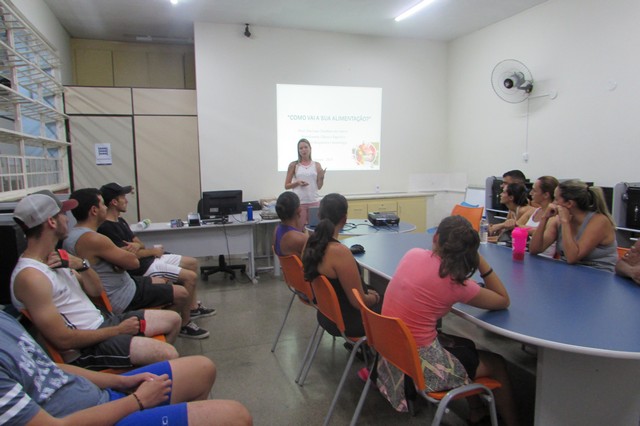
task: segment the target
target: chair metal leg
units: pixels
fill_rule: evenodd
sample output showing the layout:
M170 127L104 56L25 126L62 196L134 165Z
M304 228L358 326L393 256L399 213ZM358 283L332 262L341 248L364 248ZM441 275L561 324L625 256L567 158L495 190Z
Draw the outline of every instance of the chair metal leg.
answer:
M369 376L365 385L362 392L354 413L349 426L355 426L357 422L363 406L367 395L372 383L371 376Z
M307 358L309 354L317 335L321 327L319 324L318 324L314 332L311 336L304 355L303 357L302 364L298 373L296 377L295 382L298 383L302 375L305 366L307 361Z
M310 354L306 366L302 375L297 384L302 387L303 386L309 371L314 360L316 355L325 330L322 328L320 328L320 332L314 344L313 350Z
M456 388L448 392L439 402L436 413L432 422L432 426L437 426L441 424L442 419L447 411L447 407L450 402L455 399L458 395L467 393L474 390L479 390L481 393L481 399L485 400L489 405L492 425L497 426L497 418L494 400L492 391L483 385L475 383Z
M291 298L280 328L277 334L271 350L272 354L274 352L280 336L284 327L289 314L293 303L296 297L296 293L293 293Z
M366 337L361 337L355 344L352 350L340 381L337 388L333 399L324 421L323 426L327 426L330 420L347 377L351 370L352 365L354 361L357 351L362 345L366 341ZM365 357L365 365L367 365L366 360L366 354Z

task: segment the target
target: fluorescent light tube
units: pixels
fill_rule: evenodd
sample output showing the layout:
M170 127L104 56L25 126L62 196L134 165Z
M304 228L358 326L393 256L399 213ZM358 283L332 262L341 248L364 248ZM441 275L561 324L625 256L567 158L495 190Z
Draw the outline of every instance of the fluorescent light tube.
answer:
M424 8L433 2L435 0L422 0L422 1L403 13L395 18L395 22L399 22L411 16Z

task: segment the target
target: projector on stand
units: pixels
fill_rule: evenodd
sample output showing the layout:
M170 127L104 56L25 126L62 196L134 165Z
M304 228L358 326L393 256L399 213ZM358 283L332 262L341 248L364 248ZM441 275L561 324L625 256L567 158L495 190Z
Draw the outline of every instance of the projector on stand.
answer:
M382 226L399 225L400 220L396 213L392 212L368 212L368 220L375 226Z

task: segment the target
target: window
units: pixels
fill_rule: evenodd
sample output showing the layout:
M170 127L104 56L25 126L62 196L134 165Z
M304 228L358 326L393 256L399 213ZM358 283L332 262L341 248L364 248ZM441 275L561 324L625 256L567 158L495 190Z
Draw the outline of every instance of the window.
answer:
M4 0L0 0L1 15L0 20L0 201L18 199L32 192L46 188L55 191L69 188L69 173L67 157L68 145L64 123L66 117L62 112L62 97L63 89L59 77L59 59L55 52L30 24Z

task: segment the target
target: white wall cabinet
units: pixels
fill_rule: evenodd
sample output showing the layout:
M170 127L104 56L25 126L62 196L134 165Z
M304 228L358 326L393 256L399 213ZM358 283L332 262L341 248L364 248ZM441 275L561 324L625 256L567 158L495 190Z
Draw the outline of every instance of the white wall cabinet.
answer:
M129 197L129 208L125 218L131 223L147 217L155 222L168 221L173 218L185 218L188 213L195 210L200 196L200 179L196 105L195 90L185 90L111 88L67 87L65 91L65 108L70 117L70 135L73 143L72 154L74 189L86 187L99 187L108 182L115 181L122 185L135 185L135 194ZM106 165L96 165L96 144L110 143L112 164Z

